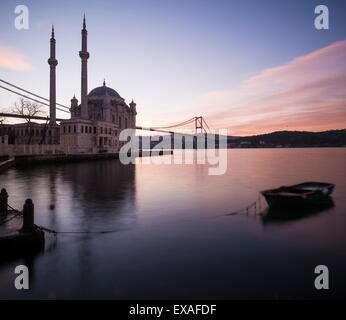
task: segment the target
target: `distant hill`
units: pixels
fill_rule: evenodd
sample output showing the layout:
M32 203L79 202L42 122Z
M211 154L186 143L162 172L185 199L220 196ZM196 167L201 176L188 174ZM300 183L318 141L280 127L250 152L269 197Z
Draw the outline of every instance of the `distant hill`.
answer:
M334 130L319 132L297 131L279 131L267 134L243 137L229 137L228 140L229 146L266 147L330 147L339 147L346 146L346 129L341 130Z
M288 148L293 147L346 147L346 129L342 130L334 130L319 132L297 131L279 131L267 134L241 137L231 136L227 137L228 148L271 148L284 147ZM159 137L161 136L157 135L152 137L150 142L150 136L143 136L142 138L144 143L148 146L154 147L157 143L157 141L162 141L162 139L170 146L170 135L163 135L160 139Z

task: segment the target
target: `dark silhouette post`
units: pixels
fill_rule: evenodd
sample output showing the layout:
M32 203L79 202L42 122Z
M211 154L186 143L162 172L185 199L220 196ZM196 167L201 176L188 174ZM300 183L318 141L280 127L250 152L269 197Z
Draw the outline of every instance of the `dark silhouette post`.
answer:
M34 230L34 205L32 200L31 199L27 199L23 207L23 226L21 230L21 231L26 232L30 232Z
M0 194L0 213L4 213L8 211L8 194L5 188L2 188Z

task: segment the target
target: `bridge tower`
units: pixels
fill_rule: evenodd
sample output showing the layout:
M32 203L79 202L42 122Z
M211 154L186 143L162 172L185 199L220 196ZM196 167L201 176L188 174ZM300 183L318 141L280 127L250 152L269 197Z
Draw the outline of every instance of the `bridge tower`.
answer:
M200 133L202 133L204 129L203 124L203 117L201 116L197 117L195 117L195 131L196 135L198 133L198 129L200 129Z

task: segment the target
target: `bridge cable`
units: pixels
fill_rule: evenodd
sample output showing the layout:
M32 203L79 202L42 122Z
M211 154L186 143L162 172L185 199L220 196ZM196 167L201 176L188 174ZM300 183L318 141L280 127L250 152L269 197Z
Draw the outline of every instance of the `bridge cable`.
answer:
M192 118L190 119L189 119L185 121L181 122L177 124L169 125L165 126L151 127L153 129L162 129L178 127L186 125L193 122L195 119L196 118Z
M46 103L32 98L15 91L8 88L4 87L0 85L0 88L4 89L11 92L21 96L23 97L31 100L44 105L48 106L50 105ZM70 113L69 112L63 109L56 107L56 109L66 113Z
M46 101L48 101L50 100L46 98L38 95L29 91L26 90L22 88L12 84L4 80L0 79L0 81L15 88L30 94L38 98L42 99ZM69 109L69 107L63 105L58 103L55 104L58 105L67 109Z

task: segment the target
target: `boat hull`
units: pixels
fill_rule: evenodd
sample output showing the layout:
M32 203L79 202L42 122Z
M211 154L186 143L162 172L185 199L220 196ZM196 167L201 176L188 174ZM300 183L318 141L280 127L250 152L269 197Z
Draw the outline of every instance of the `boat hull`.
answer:
M328 200L334 188L334 184L325 183L307 182L301 184L263 191L261 193L265 198L270 208L277 207L294 207L317 206L322 204Z

